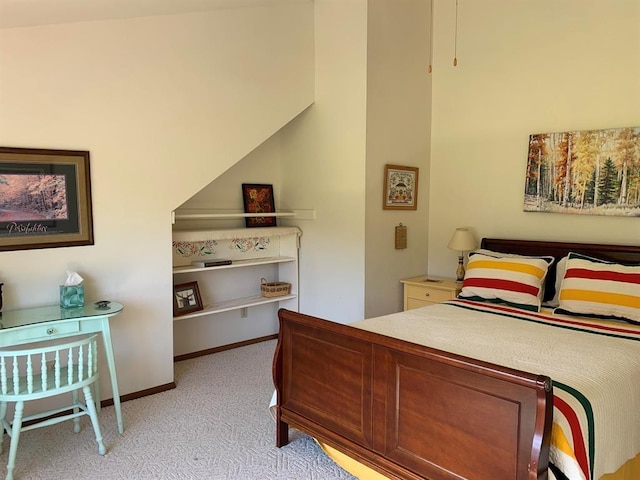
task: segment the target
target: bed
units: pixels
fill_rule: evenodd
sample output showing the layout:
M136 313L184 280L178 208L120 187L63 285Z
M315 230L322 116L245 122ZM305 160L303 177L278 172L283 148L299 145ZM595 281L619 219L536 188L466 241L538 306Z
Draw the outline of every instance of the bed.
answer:
M289 426L315 437L340 463L345 460L389 479L565 479L630 480L640 478L640 326L586 312L529 309L468 295L448 302L346 325L286 310L279 311L280 329L273 365L277 447L287 445ZM576 290L567 272L583 271L582 262L594 261L593 272L616 267L631 285L631 303L619 307L629 319L635 315L640 284L640 252L639 246L509 240L484 238L478 262L491 252L500 252L502 262L529 262L518 257L550 257L538 296L541 302L556 300L559 292L564 299L559 306L585 305L584 299L570 297Z

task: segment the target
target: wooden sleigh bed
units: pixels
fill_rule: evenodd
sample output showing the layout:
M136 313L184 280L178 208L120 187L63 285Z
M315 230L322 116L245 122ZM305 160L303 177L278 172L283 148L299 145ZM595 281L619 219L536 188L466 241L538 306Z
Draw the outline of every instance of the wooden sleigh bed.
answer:
M537 372L527 372L440 350L370 331L281 309L279 338L273 363L273 375L277 396L276 409L276 442L279 447L288 444L288 427L296 428L389 478L408 479L465 479L520 480L547 479L553 403L552 378ZM504 253L526 255L549 255L556 258L545 279L545 298L552 298L555 286L555 265L571 251L625 265L640 264L640 246L628 246L490 239L484 238L482 248Z

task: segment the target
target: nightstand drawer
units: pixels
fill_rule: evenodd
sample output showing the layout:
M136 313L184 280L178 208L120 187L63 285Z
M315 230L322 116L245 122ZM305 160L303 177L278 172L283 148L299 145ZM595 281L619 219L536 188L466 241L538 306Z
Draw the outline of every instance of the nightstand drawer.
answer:
M431 288L405 285L407 298L424 301L431 303L440 303L455 298L455 291L439 290Z
M455 299L461 288L461 284L452 279L422 275L401 280L401 282L404 286L404 310L406 310L443 302L450 300Z
M406 299L406 303L405 310L408 310L436 304L438 302L423 301L425 300L411 298L407 297Z

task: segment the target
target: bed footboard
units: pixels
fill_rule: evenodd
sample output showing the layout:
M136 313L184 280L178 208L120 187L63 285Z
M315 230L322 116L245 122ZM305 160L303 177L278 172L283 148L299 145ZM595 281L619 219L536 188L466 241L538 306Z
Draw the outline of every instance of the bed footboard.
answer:
M278 447L288 444L288 427L296 427L391 478L406 479L503 479L530 480L547 478L549 444L552 416L551 382L548 377L526 373L478 361L340 324L282 309L279 313L280 331L273 366L273 374L277 392L276 441Z

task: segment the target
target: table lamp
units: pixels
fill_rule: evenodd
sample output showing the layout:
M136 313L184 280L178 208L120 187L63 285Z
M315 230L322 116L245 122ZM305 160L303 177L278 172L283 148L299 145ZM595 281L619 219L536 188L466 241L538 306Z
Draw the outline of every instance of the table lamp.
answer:
M460 282L463 281L465 273L464 262L464 253L475 249L477 245L475 238L468 228L457 228L448 244L448 248L459 252L459 256L458 265L456 273L456 281Z

